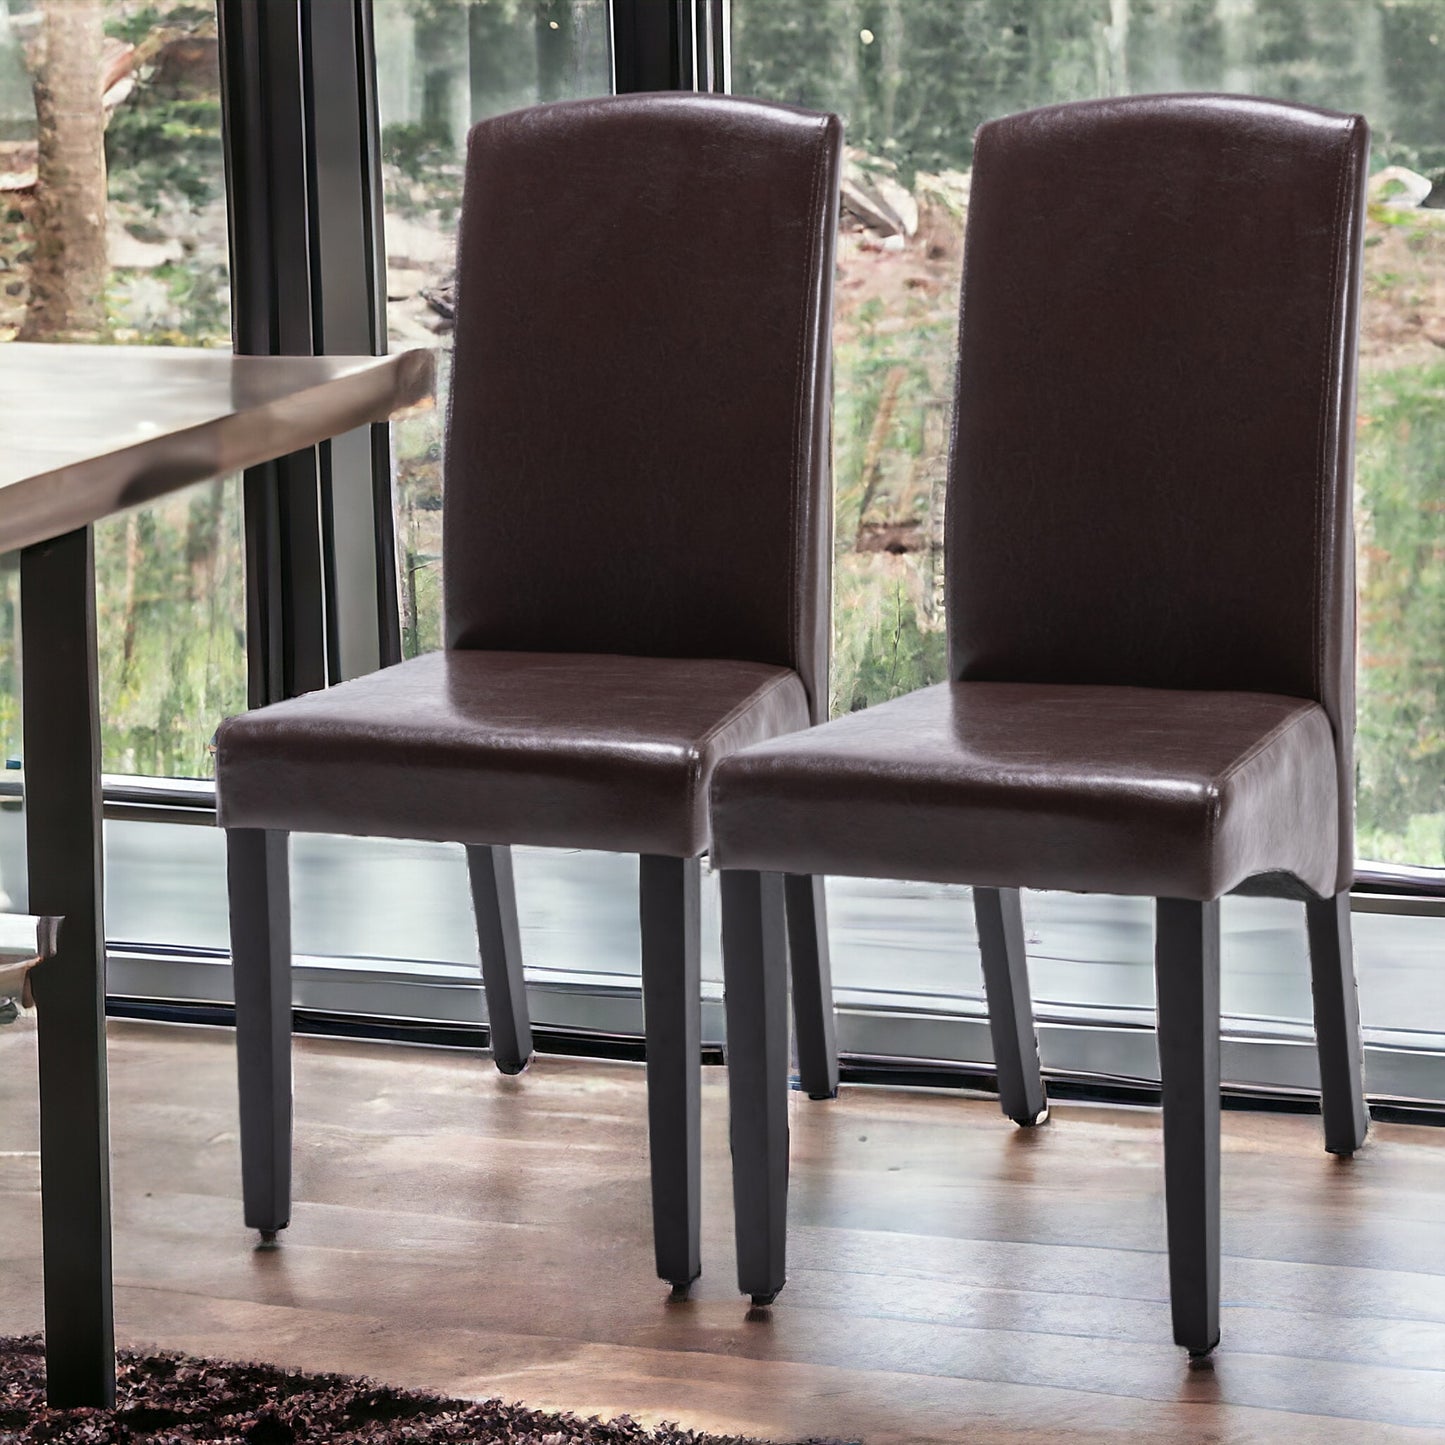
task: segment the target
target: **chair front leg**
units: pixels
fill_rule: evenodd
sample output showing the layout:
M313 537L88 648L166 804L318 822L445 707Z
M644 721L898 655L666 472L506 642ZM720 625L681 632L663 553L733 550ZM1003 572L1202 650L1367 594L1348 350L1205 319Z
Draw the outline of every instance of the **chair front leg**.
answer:
M245 1223L269 1241L288 1224L291 1210L292 1082L291 1070L292 982L287 832L274 830L228 829L227 862L240 1107L240 1129Z
M789 1058L785 901L781 874L723 870L721 877L723 952L734 1204L739 1288L758 1305L769 1305L785 1283L789 1132L788 1128Z
M511 851L507 846L473 845L466 848L488 1017L489 1036L496 1068L505 1075L518 1075L531 1061L533 1045L523 970Z
M1175 1342L1197 1357L1209 1354L1219 1340L1220 1210L1220 904L1161 898L1157 900L1156 943L1157 1032L1162 1088L1166 1207L1172 1317Z
M1019 889L973 888L972 893L1002 1113L1023 1127L1044 1123L1049 1113L1041 1071L1028 977L1026 947Z
M824 881L820 875L785 875L785 892L798 1066L802 1088L814 1101L837 1097L839 1078Z
M658 1275L682 1292L700 1274L701 1123L701 915L700 860L647 855L640 858L640 907L643 999L655 1253Z
M1334 897L1306 902L1314 1013L1321 1080L1321 1095L1326 1151L1347 1157L1364 1144L1370 1120L1364 1094L1361 1028L1353 957L1349 892L1345 890Z

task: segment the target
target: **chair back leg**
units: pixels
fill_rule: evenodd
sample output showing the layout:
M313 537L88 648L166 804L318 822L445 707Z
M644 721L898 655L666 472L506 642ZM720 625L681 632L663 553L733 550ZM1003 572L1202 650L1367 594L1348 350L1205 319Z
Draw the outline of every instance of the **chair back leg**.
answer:
M269 1239L288 1225L291 1211L292 1101L291 1046L292 1020L292 976L287 832L274 830L229 829L226 836L232 965L236 1021L244 1211L245 1224Z
M1156 906L1156 962L1157 1030L1162 1092L1166 1207L1171 1307L1175 1342L1197 1357L1208 1354L1219 1340L1220 1210L1220 920L1219 903L1160 898Z
M839 1076L824 880L822 876L786 875L785 890L797 1060L801 1086L811 1099L822 1100L837 1097Z
M1363 1086L1362 1040L1353 957L1349 892L1344 891L1331 898L1307 901L1306 906L1314 1014L1321 1081L1321 1095L1326 1150L1347 1157L1364 1144L1369 1121Z
M466 851L488 1015L489 1036L496 1068L505 1075L518 1075L531 1062L533 1043L524 979L511 850L506 846L472 845Z
M789 1131L788 1126L789 1056L784 885L780 874L725 870L721 875L723 952L734 1208L739 1289L759 1305L770 1304L785 1282Z
M1041 1075L1037 1039L1032 1010L1020 892L1016 889L973 888L972 893L1002 1113L1020 1125L1030 1126L1044 1122L1048 1113L1047 1098Z
M640 858L639 893L650 1156L656 1262L659 1276L683 1292L700 1273L701 1145L701 886L700 859L645 855Z

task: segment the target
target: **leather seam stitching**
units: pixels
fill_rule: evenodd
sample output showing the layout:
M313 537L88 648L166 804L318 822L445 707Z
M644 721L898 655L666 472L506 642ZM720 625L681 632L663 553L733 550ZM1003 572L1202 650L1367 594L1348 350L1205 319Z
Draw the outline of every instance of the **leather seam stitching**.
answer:
M1321 480L1331 475L1331 465L1326 453L1329 433L1330 393L1329 379L1331 358L1335 355L1337 327L1341 319L1336 295L1342 246L1342 236L1345 189L1344 183L1353 129L1352 123L1341 151L1337 169L1332 260L1329 293L1330 316L1321 371L1321 401L1317 443ZM1323 635L1325 559L1322 552L1321 537L1324 505L1323 486L1315 486L1313 543L1315 572L1312 606L1312 684L1316 700L1322 700L1324 665L1324 639Z
M809 216L810 234L803 279L805 300L800 324L794 385L797 392L792 483L789 498L789 533L792 540L792 560L794 576L788 590L788 630L795 662L803 657L805 640L801 635L796 581L806 574L806 538L802 536L798 521L800 493L806 489L808 480L803 471L803 460L807 393L804 384L806 350L810 324L814 319L814 288L809 284L814 273L820 242L820 185L827 138L827 120L818 125L819 142L815 153L810 187Z
M954 551L956 518L959 508L954 496L961 496L965 488L956 485L962 412L964 407L964 336L970 272L971 247L967 244L975 213L970 205L965 218L965 232L954 337L952 407L944 498L944 611L946 627L946 665L948 681L960 681L962 669L957 666L954 638L959 629L954 626L956 592ZM983 140L992 133L986 122L975 132L973 154L973 172L976 177L983 152Z
M770 680L760 688L738 703L700 735L695 745L699 751L739 717L759 704L797 674L791 670L780 670L780 675Z
M692 746L688 775L688 810L692 811L697 801L706 746L738 719L757 706L798 674L791 670L786 670L741 701L703 732ZM710 818L707 832L710 836Z
M1210 805L1208 814L1206 844L1211 872L1211 888L1215 881L1212 874L1215 862L1214 856L1223 805L1223 790L1226 784L1292 730L1313 715L1314 709L1305 709L1280 722L1210 783Z
M1320 706L1316 704L1311 708L1302 710L1281 721L1244 753L1237 758L1213 780L1212 787L1220 788L1292 730L1314 714L1314 710Z

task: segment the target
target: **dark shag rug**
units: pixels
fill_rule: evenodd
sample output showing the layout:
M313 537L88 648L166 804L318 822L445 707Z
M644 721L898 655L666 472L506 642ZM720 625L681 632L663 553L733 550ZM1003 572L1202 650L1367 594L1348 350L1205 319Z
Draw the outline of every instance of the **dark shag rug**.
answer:
M452 1399L393 1388L365 1378L305 1373L257 1364L215 1362L176 1354L121 1351L118 1355L116 1407L110 1410L51 1410L45 1406L43 1345L38 1337L0 1339L0 1441L10 1445L187 1445L196 1441L221 1445L428 1445L462 1441L470 1445L758 1445L741 1437L702 1434L668 1425L650 1429L624 1416L610 1421L539 1412L495 1399L483 1402Z

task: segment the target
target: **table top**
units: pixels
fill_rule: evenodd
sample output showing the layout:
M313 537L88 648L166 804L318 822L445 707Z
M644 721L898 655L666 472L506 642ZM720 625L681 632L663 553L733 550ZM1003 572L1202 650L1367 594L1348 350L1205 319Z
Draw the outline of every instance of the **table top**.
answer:
M367 423L379 421L432 395L435 357L425 349L381 357L237 357L226 351L176 348L7 343L0 346L0 552L59 535L190 484L288 454Z

